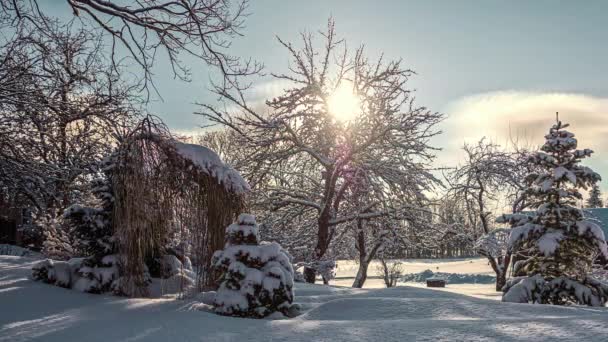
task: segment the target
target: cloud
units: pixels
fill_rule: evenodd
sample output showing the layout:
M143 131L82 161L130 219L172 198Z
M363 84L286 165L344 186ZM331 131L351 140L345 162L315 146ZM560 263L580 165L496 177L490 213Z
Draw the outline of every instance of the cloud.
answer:
M284 90L293 87L293 83L285 80L277 79L273 79L266 81L255 84L252 88L247 91L247 99L251 101L255 101L263 103L267 100L269 100L280 95L284 93Z
M580 148L591 148L596 152L586 163L604 176L604 189L608 191L608 98L595 97L582 94L509 91L500 91L469 96L448 104L444 110L448 117L443 127L445 133L440 142L445 149L440 155L440 165L450 165L463 156L458 151L464 142L475 142L484 136L499 144L506 144L511 136L529 144L538 145L543 142L543 138L555 120L555 113L558 112L561 120L571 125L569 129L577 136Z

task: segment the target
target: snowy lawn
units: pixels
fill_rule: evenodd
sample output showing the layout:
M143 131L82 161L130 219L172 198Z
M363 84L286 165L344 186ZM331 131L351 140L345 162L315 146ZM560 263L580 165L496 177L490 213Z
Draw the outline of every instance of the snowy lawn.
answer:
M452 273L456 274L469 275L478 274L496 276L486 258L462 258L460 259L408 259L402 261L402 267L405 274L419 273L429 269L434 272ZM496 292L494 284L476 284L472 283L466 284L449 284L444 288L432 288L434 290L464 294L480 298L484 298L497 300L501 299L502 293ZM357 262L350 260L339 260L337 263L336 279L330 282L331 285L351 287L358 268ZM363 288L385 288L383 280L377 277L380 275L377 268L379 261L373 261L370 265L368 271L368 278ZM410 282L405 283L399 282L398 286L426 287L426 284Z
M565 340L606 341L608 336L608 309L511 304L415 287L399 287L391 289L358 289L298 284L296 288L296 301L302 305L304 314L294 319L274 320L260 320L223 317L207 312L194 310L197 304L194 300L157 299L130 299L101 295L86 294L28 280L33 259L23 257L0 256L0 341L20 341L36 339L47 341L277 341L518 341L526 340L545 341Z

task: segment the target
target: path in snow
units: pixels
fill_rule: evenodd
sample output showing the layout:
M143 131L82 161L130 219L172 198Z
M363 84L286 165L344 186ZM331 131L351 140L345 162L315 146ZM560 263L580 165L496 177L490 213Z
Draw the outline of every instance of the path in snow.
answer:
M85 294L28 280L32 259L20 257L0 256L0 341L42 340L47 341L297 341L569 341L606 341L608 336L608 309L512 304L474 298L462 295L411 287L401 287L390 289L356 289L298 284L295 298L304 307L304 314L294 319L286 320L259 320L222 317L206 312L192 310L196 303L190 300L158 299L130 299L101 295Z

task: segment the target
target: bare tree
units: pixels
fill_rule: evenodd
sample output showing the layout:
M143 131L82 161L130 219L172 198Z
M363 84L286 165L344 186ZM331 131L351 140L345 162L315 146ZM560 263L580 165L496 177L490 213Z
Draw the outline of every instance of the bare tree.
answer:
M101 41L99 37L82 30L75 30L70 26L54 26L42 34L37 31L20 34L0 49L0 75L10 75L1 81L9 80L9 85L1 84L0 107L0 186L23 199L41 215L50 215L51 219L59 216L67 206L77 199L88 196L87 188L92 176L98 172L97 164L124 135L137 111L137 97L133 96L134 85L126 85L117 73L105 63L101 51Z
M146 89L152 80L153 75L152 68L159 52L164 51L167 55L175 76L184 80L189 80L189 69L181 57L185 54L192 56L218 68L224 77L254 73L260 71L260 65L249 60L243 61L228 53L232 38L240 36L243 28L248 6L247 0L232 1L226 0L183 0L179 1L161 0L136 1L127 3L102 0L64 0L74 17L81 23L85 30L102 32L110 43L109 57L114 68L118 68L124 55L120 49L127 51L126 55L142 69L144 77L143 85ZM21 25L32 25L42 34L57 20L46 15L38 0L11 0L0 2L0 13L7 23L17 28Z
M381 275L386 287L388 288L395 287L398 280L402 277L403 273L402 263L398 261L393 261L382 258L379 258L380 265L377 266L377 272Z
M413 71L402 67L402 61L385 62L382 57L376 62L369 61L361 48L350 54L344 42L335 36L334 23L330 19L327 31L321 33L325 46L317 51L311 34L302 33L303 47L299 50L292 44L279 39L291 57L290 74L271 74L274 80L286 82L292 85L279 96L266 102L267 113L262 112L246 100L246 96L241 90L218 87L216 91L224 101L223 106L203 105L200 113L212 123L227 126L242 135L246 140L253 162L261 167L261 173L268 179L266 201L274 210L274 222L281 225L301 227L299 235L312 242L312 252L306 257L317 262L325 257L332 241L339 233L341 225L358 220L367 220L394 214L400 207L383 206L390 199L423 199L423 191L431 189L436 180L428 170L434 155L428 139L439 133L434 127L444 116L414 105L407 82ZM355 179L354 174L365 171L370 188L385 201L368 203L369 210L347 210L343 206L347 192ZM351 121L341 122L330 114L328 100L341 85L353 90L360 102ZM305 271L308 282L314 282L315 271L309 267Z
M476 144L463 146L466 156L464 164L456 169L451 175L451 181L450 196L465 204L467 216L467 223L472 226L472 234L471 239L476 242L475 246L479 254L487 258L497 277L496 287L497 291L501 290L506 281L507 270L511 261L511 253L506 246L506 236L509 234L502 230L495 230L494 223L495 218L490 208L491 203L500 203L500 199L513 198L513 213L523 210L522 194L524 187L521 181L521 174L525 171L521 163L525 153L521 150L514 153L505 152L497 145L490 143L483 139Z

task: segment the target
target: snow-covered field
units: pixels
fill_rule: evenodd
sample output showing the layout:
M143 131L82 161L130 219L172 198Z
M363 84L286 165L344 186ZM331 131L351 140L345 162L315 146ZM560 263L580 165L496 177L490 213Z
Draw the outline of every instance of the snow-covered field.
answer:
M570 341L608 341L608 308L558 307L535 305L509 304L457 294L407 286L390 289L355 289L314 285L297 284L296 301L302 305L304 313L295 319L261 320L222 317L208 312L196 310L197 304L195 300L155 299L129 299L111 296L87 294L35 282L29 279L30 268L34 260L26 257L0 256L0 341L40 340L45 341L308 341ZM452 272L460 267L466 268L465 264L451 268Z
M429 269L434 272L438 272L460 274L470 274L495 275L485 258L464 258L462 259L430 259L408 260L402 261L402 267L405 274L419 273ZM502 293L496 293L494 284L448 284L446 288L432 289L435 290L459 293L481 298L500 300ZM358 268L358 264L354 261L348 260L339 260L337 263L336 279L330 282L331 285L351 287ZM375 277L379 276L378 269L379 262L373 260L368 269L368 279L366 280L364 288L385 288L383 280ZM398 283L398 286L427 287L422 283L406 282L408 283Z

